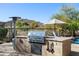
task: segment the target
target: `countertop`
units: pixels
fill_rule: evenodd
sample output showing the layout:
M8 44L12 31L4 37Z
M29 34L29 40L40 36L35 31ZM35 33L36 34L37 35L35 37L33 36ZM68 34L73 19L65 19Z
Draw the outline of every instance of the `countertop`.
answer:
M43 38L45 38L47 40L59 41L61 41L70 40L74 38L72 37L57 37L51 36L47 36ZM27 36L16 36L16 38L27 38Z
M71 40L73 37L49 37L45 39L48 40L59 41Z

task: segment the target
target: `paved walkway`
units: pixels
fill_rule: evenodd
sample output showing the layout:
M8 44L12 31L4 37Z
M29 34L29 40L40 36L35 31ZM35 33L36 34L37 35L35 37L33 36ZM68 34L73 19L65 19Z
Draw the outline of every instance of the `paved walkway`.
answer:
M3 43L5 44L0 44L0 56L34 56L36 55L27 53L23 55L23 54L16 53L14 49L13 48L12 43ZM71 52L70 56L79 56L79 44L71 44Z
M12 43L3 43L5 44L0 44L0 56L31 56L35 54L31 54L27 53L26 54L22 54L15 52L15 50L13 48Z

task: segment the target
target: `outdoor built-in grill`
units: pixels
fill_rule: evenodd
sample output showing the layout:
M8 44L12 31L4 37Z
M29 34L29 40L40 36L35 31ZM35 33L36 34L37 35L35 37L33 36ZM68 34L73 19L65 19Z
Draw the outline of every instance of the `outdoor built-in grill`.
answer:
M41 44L45 43L45 32L43 31L30 31L28 34L29 42L32 43L36 43Z
M42 46L45 42L45 32L43 31L30 31L28 34L28 38L31 45L31 52L37 54L41 55L42 51Z

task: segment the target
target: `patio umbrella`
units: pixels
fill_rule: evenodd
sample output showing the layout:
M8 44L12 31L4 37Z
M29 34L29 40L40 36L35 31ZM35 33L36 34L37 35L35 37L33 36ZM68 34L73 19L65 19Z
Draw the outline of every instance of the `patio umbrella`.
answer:
M57 19L53 19L51 20L44 24L62 24L66 23L62 21Z
M57 19L53 19L44 24L53 24L54 26L54 33L55 31L55 24L62 24L66 23L62 21Z

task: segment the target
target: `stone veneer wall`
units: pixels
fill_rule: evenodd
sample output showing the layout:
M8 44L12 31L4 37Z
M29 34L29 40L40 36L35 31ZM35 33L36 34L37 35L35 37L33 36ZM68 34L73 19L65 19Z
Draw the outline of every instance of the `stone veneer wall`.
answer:
M63 45L62 43L63 47L63 55L69 55L71 51L71 40L70 40L63 41Z
M69 55L69 54L71 50L71 41L69 40L67 40L62 42L56 41L48 41L49 43L53 43L54 45L54 53L52 55L52 53L47 51L47 42L45 46L44 44L42 47L42 55L45 56L64 56L62 55L66 56L64 55Z
M17 38L16 41L15 45L16 44L15 48L16 46L15 50L21 53L31 53L31 46L27 39L25 38Z

